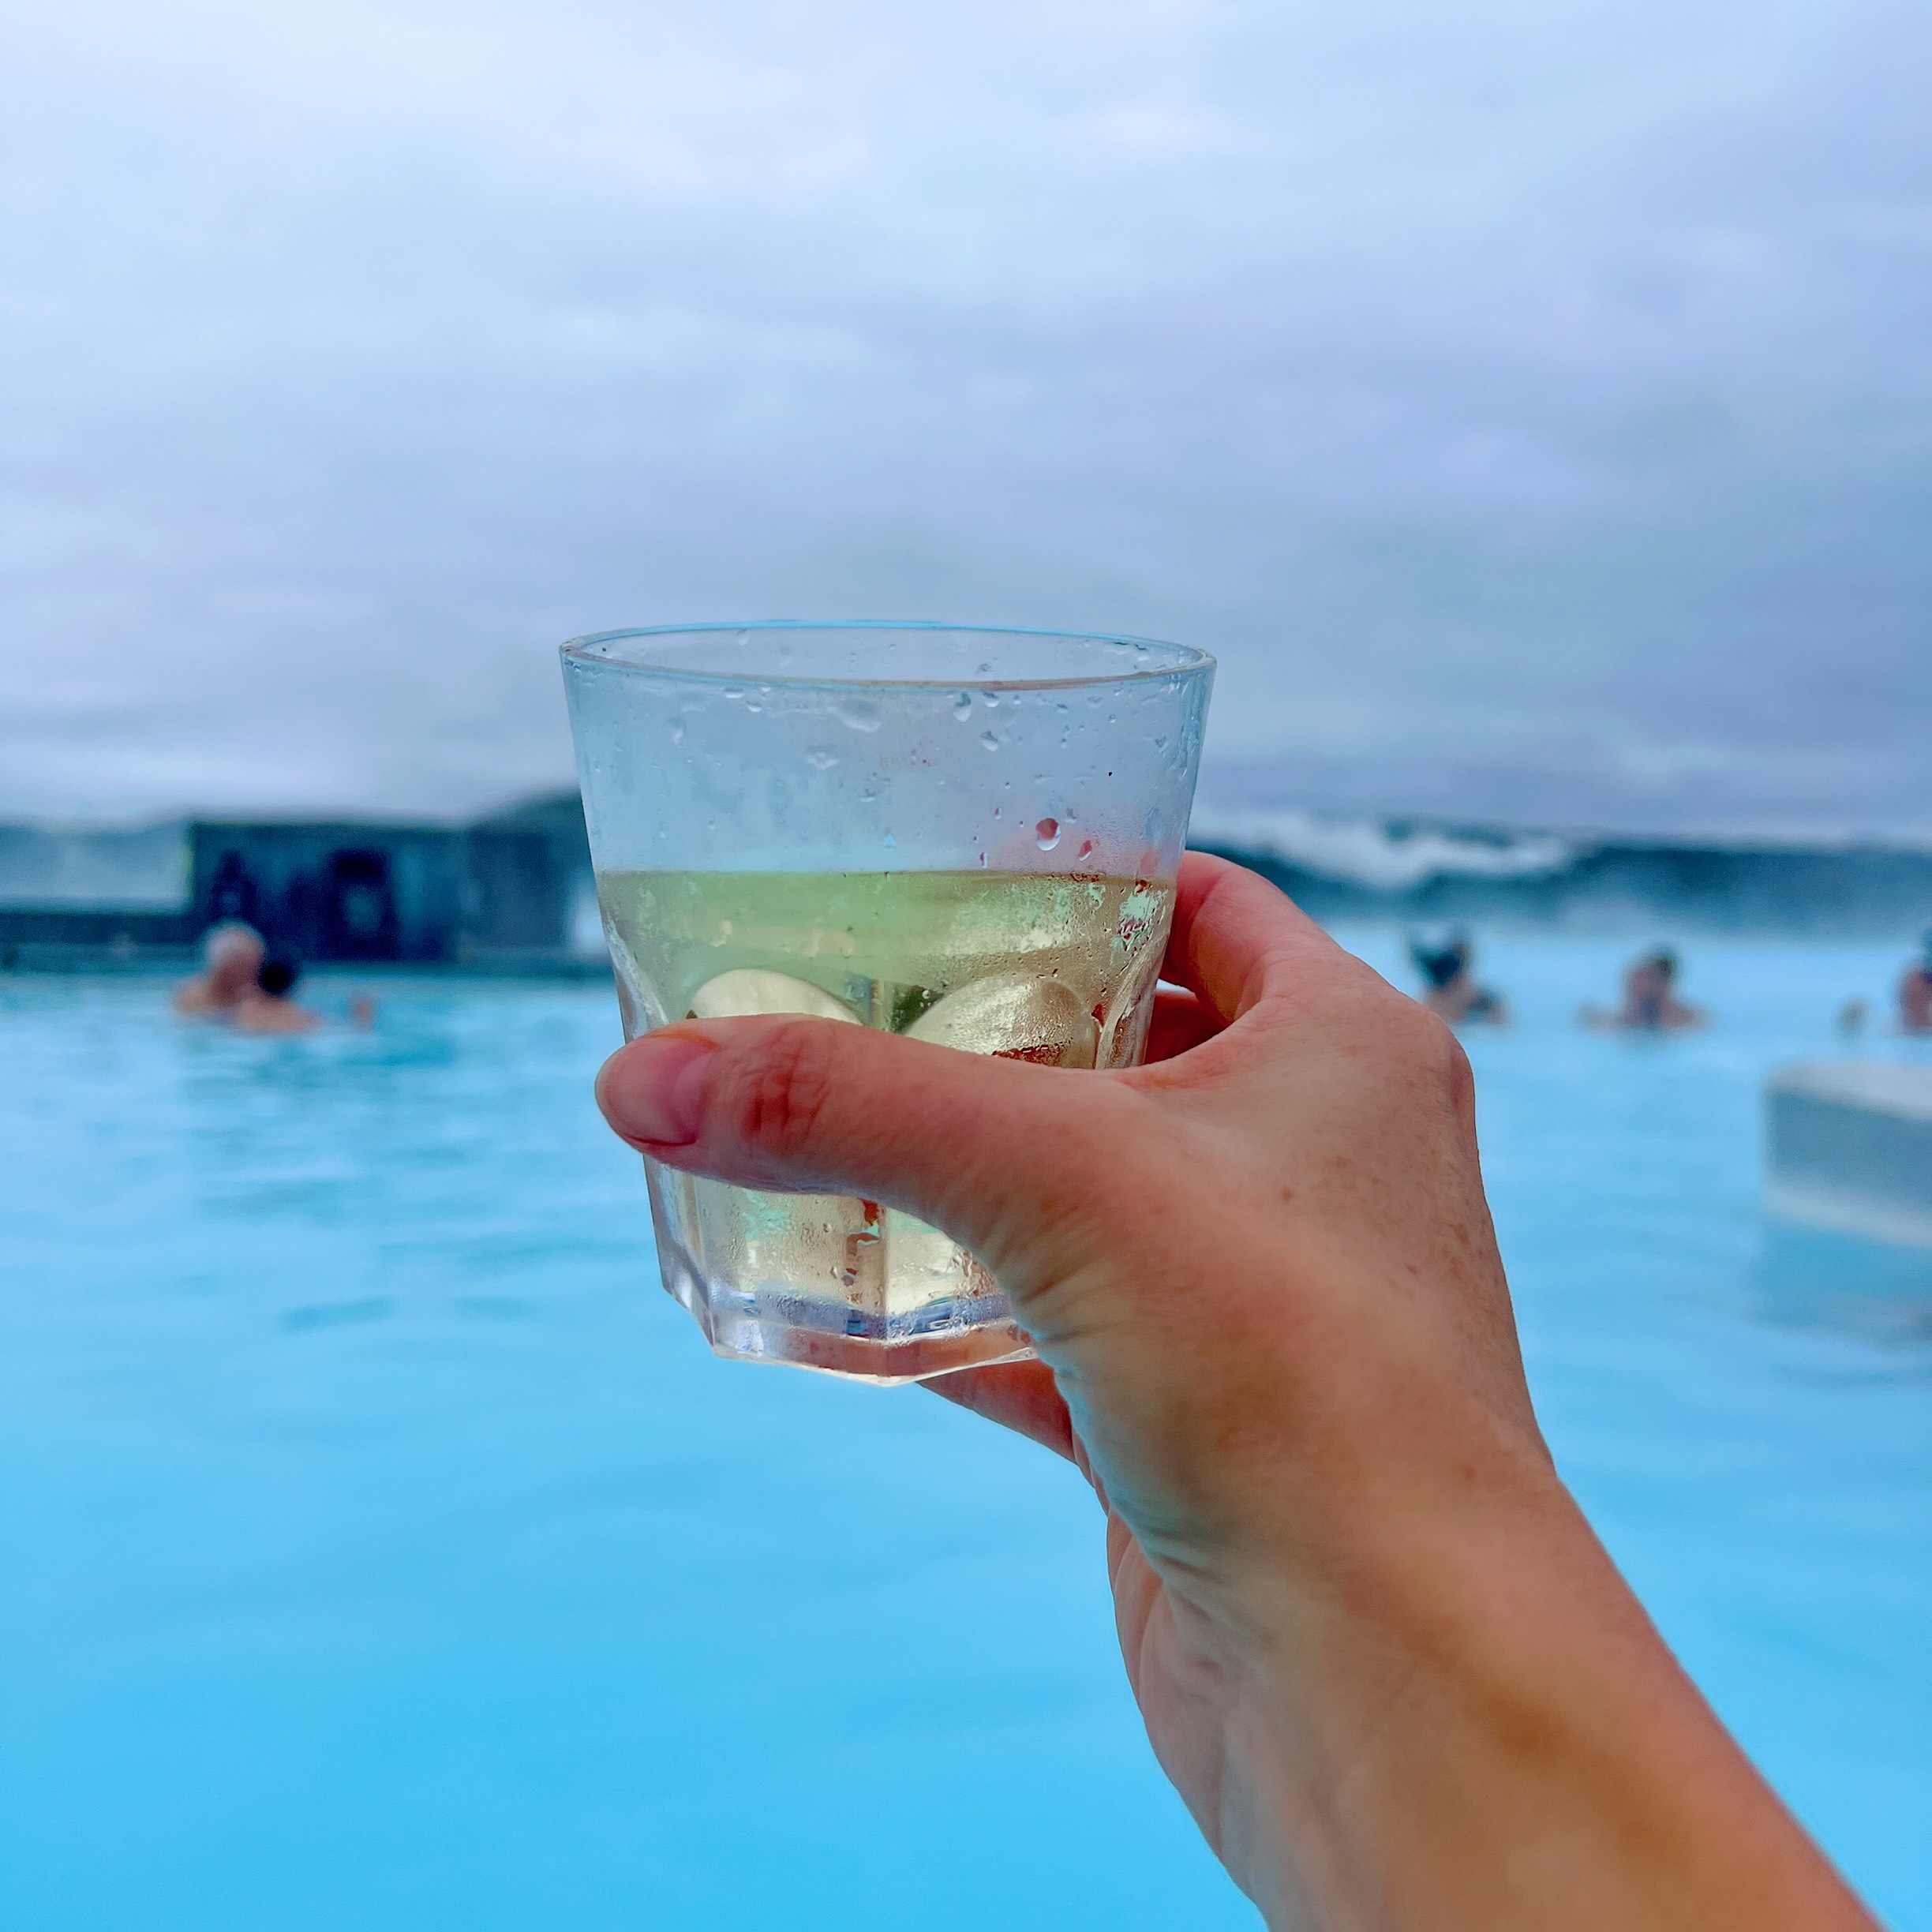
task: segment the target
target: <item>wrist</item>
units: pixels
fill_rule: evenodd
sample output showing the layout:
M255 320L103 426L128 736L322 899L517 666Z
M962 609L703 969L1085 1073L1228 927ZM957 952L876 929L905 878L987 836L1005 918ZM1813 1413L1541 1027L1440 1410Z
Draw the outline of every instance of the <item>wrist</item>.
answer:
M1230 1724L1230 1788L1243 1794L1246 1814L1224 1820L1231 1862L1272 1926L1446 1931L1490 1923L1451 1914L1441 1880L1482 1835L1463 1800L1481 1792L1492 1799L1511 1776L1537 1777L1533 1758L1555 1752L1577 1652L1594 1653L1604 1622L1617 1623L1627 1596L1534 1437L1498 1455L1475 1474L1404 1481L1391 1471L1326 1514L1321 1531L1250 1594L1251 1663ZM1411 1873L1430 1872L1430 1894L1411 1910ZM1640 1610L1627 1611L1653 1644Z
M1353 1550L1299 1600L1249 1680L1229 1728L1244 1811L1226 1820L1231 1863L1272 1925L1409 1932L1502 1932L1515 1926L1692 1928L1729 1922L1763 1928L1869 1926L1855 1902L1742 1757L1677 1665L1546 1461L1487 1484L1468 1507L1410 1522L1406 1539Z

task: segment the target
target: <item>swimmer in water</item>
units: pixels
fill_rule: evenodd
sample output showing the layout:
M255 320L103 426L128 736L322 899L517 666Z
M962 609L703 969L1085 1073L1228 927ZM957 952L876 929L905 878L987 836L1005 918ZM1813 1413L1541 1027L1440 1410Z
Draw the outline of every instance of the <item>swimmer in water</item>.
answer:
M1614 1013L1586 1006L1579 1016L1584 1025L1601 1029L1618 1028L1642 1032L1664 1032L1695 1029L1708 1024L1705 1012L1678 998L1674 990L1679 964L1673 950L1661 946L1636 960L1625 972L1623 1005Z
M1412 938L1409 943L1410 956L1426 983L1421 1003L1453 1026L1470 1024L1505 1024L1507 1020L1507 1004L1500 995L1478 984L1473 975L1473 947L1466 935L1458 933L1440 948L1432 948Z
M291 996L300 975L300 967L290 958L271 955L263 960L257 972L255 994L237 1009L234 1021L238 1030L261 1033L289 1034L311 1031L320 1024L319 1017L298 1004Z
M1897 1002L1900 1030L1906 1034L1932 1034L1932 931L1924 935L1923 955L1907 968L1897 986Z
M257 975L264 963L266 949L261 935L245 923L229 920L213 927L204 938L204 972L177 987L172 997L175 1011L186 1016L233 1017L244 1004L257 995Z

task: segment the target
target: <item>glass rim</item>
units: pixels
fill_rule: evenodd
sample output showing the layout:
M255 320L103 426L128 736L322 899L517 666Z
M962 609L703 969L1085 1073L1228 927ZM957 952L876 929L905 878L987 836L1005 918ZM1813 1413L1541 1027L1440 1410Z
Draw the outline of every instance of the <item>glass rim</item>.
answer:
M1218 668L1215 657L1198 647L1128 633L949 622L937 620L839 619L768 619L619 627L580 635L559 646L560 656L567 662L609 668L642 676L723 685L754 683L762 687L921 691L1026 691L1118 686L1189 676ZM1121 646L1171 654L1170 662L1133 669L1039 678L836 676L742 670L712 671L642 659L621 659L600 653L595 647L623 640L752 633L865 631L943 633Z

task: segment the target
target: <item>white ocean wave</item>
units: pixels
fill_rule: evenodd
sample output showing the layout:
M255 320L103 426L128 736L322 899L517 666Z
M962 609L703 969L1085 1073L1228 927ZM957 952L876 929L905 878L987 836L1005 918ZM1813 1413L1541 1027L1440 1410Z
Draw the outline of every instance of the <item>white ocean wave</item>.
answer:
M1290 807L1221 809L1197 805L1189 834L1196 841L1266 855L1320 874L1378 889L1402 891L1440 876L1529 878L1563 871L1578 856L1576 846L1549 833L1457 831L1432 827L1394 827L1378 820L1340 818Z

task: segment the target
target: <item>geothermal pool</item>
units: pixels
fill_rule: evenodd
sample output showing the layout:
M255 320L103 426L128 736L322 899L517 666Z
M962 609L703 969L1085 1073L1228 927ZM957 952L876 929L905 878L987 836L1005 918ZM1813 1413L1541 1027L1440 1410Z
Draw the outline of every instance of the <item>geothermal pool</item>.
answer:
M15 1932L69 1928L1091 1928L1253 1926L1151 1763L1114 1650L1095 1511L1070 1472L929 1397L717 1361L657 1286L638 1166L597 1122L588 1080L617 1032L608 989L386 981L374 1032L261 1041L172 1022L161 980L0 979L0 1922ZM1932 1930L1932 1257L1777 1228L1759 1211L1757 1089L1773 1064L1838 1050L1831 1019L1849 994L1882 1001L1896 959L1884 949L1712 943L1689 949L1686 991L1720 1017L1708 1035L1637 1043L1578 1032L1575 1004L1610 995L1622 945L1528 938L1485 949L1519 1023L1473 1042L1489 1177L1540 1409L1563 1470L1688 1667L1780 1789L1893 1926ZM1394 972L1394 934L1348 938Z

